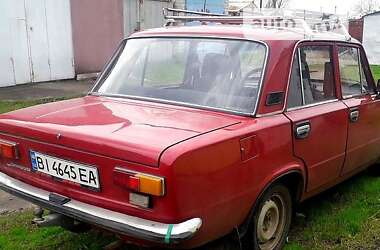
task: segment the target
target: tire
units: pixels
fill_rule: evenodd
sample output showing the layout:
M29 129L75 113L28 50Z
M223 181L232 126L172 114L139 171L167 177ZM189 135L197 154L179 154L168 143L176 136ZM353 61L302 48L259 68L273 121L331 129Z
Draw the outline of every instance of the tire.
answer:
M293 204L291 195L288 188L281 184L274 184L266 190L256 205L253 214L250 219L249 229L243 240L243 248L246 250L279 250L283 248L286 242L287 236L289 232L293 213L292 208Z
M370 166L368 170L370 174L370 175L378 177L380 176L380 163L375 163L374 165Z

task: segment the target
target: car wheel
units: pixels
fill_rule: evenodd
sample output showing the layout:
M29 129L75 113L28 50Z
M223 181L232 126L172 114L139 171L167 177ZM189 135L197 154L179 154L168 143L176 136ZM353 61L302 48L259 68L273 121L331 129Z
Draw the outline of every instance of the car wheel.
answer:
M250 225L250 229L247 235L248 241L245 240L244 249L265 250L271 250L282 249L285 243L290 227L292 216L292 199L288 188L280 184L275 184L266 191L256 206Z
M370 174L374 176L380 176L380 163L378 162L373 165L368 168L370 169L368 169Z

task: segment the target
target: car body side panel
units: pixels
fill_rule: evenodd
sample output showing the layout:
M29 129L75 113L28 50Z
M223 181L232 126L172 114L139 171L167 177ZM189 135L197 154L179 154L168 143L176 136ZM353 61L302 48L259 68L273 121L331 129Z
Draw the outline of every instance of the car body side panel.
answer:
M298 123L309 122L311 129L309 136L303 139L298 139L294 138L294 154L304 161L308 171L308 177L307 190L308 192L334 180L340 176L341 169L344 163L346 146L348 119L348 113L347 108L340 100L335 102L318 105L287 112L286 114L293 123L293 131L295 130Z
M375 98L370 95L365 95L344 100L344 103L348 106L350 110L357 110L359 113L359 120L356 122L350 122L349 125L347 147L347 154L344 167L342 171L342 175L345 175L364 165L369 165L374 162L379 158L380 154L380 100L375 100Z
M278 41L274 40L269 42L270 49L269 53L270 57L269 58L264 80L257 110L257 114L261 115L266 114L281 112L283 108L285 101L285 94L287 87L288 78L290 71L292 61L293 57L293 50L295 46L296 42L285 41ZM266 106L267 96L270 93L275 93L280 92L284 93L284 98L281 103L274 105Z
M349 175L354 172L363 167L368 166L376 161L380 156L380 101L372 90L372 94L368 94L350 97L352 98L343 99L350 112L355 111L359 112L359 119L355 122L349 122L348 133L346 157L345 163L342 172L342 176ZM337 46L353 47L359 49L360 53L360 59L362 66L363 72L366 76L366 80L371 90L372 89L376 89L375 84L364 49L361 45L347 44L338 43ZM341 84L340 69L338 66L337 71L339 72L337 81L340 88Z
M178 213L185 217L191 217L196 215L202 218L203 225L199 234L186 245L195 246L200 245L209 240L216 239L230 232L244 222L259 195L270 182L282 174L295 170L299 171L302 175L306 175L301 161L292 156L291 126L289 121L283 114L258 119L248 118L238 125L215 131L204 136L198 137L169 148L162 155L160 163L160 169L172 168L172 175L168 184L168 193L175 192ZM258 155L246 161L242 161L240 149L240 140L255 135Z

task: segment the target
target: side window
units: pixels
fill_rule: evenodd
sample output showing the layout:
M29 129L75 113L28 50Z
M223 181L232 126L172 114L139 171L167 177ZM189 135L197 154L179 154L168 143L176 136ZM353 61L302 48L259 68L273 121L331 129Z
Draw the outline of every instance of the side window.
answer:
M287 107L290 108L336 99L334 75L334 72L332 60L332 46L304 46L299 49L297 54L294 58L290 81Z
M304 105L312 104L329 100L336 99L334 73L332 58L332 46L305 46L300 49L301 73L302 84L304 100Z
M364 94L368 93L372 91L369 87L363 68L360 57L359 49L352 47L339 46L338 53L339 51L339 63L341 84L343 97L347 97Z
M288 97L287 107L289 108L298 107L303 105L301 83L300 71L299 64L299 57L297 56L298 52L293 59L293 64L291 74Z

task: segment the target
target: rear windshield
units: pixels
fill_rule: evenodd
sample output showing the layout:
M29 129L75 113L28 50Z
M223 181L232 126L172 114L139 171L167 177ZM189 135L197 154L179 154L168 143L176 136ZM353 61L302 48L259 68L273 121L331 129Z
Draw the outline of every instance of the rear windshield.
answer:
M130 39L122 45L120 53L112 64L112 69L100 80L94 91L101 95L120 96L168 102L174 102L194 106L207 107L243 113L253 113L258 95L259 89L263 76L263 71L266 55L266 46L257 42L237 40L217 39L163 38L145 38L141 39Z

